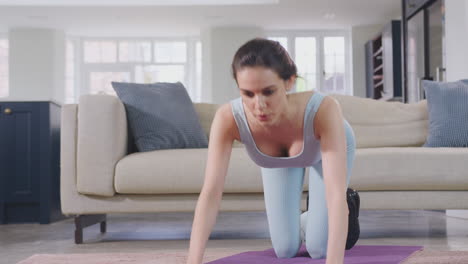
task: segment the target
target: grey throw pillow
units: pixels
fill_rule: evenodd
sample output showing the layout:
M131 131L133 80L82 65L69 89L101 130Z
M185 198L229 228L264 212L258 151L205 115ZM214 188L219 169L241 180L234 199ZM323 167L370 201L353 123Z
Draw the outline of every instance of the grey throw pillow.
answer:
M468 147L468 79L455 82L446 82L446 83L430 81L423 81L423 87L426 93L429 118L429 132L424 147Z
M186 148L206 148L208 144L207 138L201 126L192 102L185 88L180 82L174 83L163 83L145 84L112 82L112 85L118 96L125 106L130 130L133 136L138 151L142 152L165 149Z

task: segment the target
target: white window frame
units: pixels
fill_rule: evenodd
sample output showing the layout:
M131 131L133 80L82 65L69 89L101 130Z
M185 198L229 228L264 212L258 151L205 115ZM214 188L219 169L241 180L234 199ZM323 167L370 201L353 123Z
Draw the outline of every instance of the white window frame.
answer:
M317 72L319 75L316 86L318 91L321 91L324 81L324 52L323 41L325 37L344 37L345 45L345 73L344 77L345 91L345 95L353 95L353 88L351 76L352 76L351 67L351 53L350 30L311 30L299 31L295 30L289 31L266 31L266 37L286 37L288 44L288 52L294 61L296 53L295 50L295 37L316 37L316 52L317 56L316 65Z
M190 37L81 37L79 40L79 45L74 45L78 51L75 55L78 60L77 62L79 71L77 74L79 80L82 85L77 85L74 87L79 87L79 93L75 93L77 97L84 94L88 94L91 92L89 85L91 72L122 72L120 71L130 72L130 79L135 81L134 66L139 65L143 66L156 65L184 65L185 78L184 83L190 96L194 102L198 100L197 95L201 93L198 89L196 82L196 45L197 41L200 41L200 37ZM87 41L114 41L117 46L117 55L115 63L86 63L84 60L84 43ZM154 56L154 42L166 42L184 41L186 44L186 53L187 55L185 63L156 63ZM150 42L151 52L151 62L119 62L119 48L118 43L122 41L138 42L143 41Z
M73 45L73 50L72 50L74 58L73 64L74 66L73 77L73 96L71 101L67 101L68 97L66 93L66 89L64 89L64 102L68 104L70 104L77 103L80 95L81 79L81 66L80 62L82 54L81 51L81 45L80 38L77 36L67 35L66 38L66 42L71 42ZM67 59L68 59L67 55L65 55L65 65L67 65ZM65 71L65 81L67 81L67 74Z
M7 41L8 45L8 51L10 50L11 46L9 42L9 38L8 33L0 32L0 39L3 39ZM7 98L11 95L10 86L10 78L8 75L8 80L6 86L6 96L0 98ZM10 75L10 70L9 59L10 55L8 53L7 58L8 58L7 65L7 74Z

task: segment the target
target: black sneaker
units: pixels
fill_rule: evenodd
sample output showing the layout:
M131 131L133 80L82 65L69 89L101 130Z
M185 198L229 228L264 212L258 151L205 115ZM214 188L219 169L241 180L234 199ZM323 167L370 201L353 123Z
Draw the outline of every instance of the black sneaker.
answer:
M359 195L357 191L350 188L347 188L346 194L349 212L348 219L348 232L346 244L345 249L348 250L352 248L356 243L359 238L360 234L359 216L360 204L360 199ZM306 212L308 212L308 207L309 195L308 193L306 201ZM305 238L305 233L304 236Z
M346 245L345 249L348 250L352 248L356 243L359 238L360 234L359 215L360 203L360 199L359 195L357 191L350 188L348 188L346 193L349 212L348 223L348 233L347 238Z

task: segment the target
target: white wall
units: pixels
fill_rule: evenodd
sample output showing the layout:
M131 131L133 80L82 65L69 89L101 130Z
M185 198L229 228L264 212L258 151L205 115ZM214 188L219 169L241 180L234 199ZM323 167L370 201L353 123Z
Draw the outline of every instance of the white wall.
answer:
M202 34L201 38L203 42L203 82L203 90L208 95L202 99L204 102L208 102L220 104L225 103L239 96L239 92L236 84L232 77L231 66L233 57L238 48L247 41L256 37L264 37L264 31L256 27L216 27L202 30Z
M445 12L446 59L446 67L447 81L455 81L461 79L468 79L468 5L467 0L450 0L445 2Z
M65 35L63 31L51 29L21 28L13 28L8 32L10 53L9 54L9 96L1 100L8 101L55 101L62 104L64 98L64 88L65 82L64 78L65 56Z
M445 31L446 51L445 49L446 57L446 71L447 81L455 81L461 79L468 79L468 4L466 0L450 0L445 2ZM447 216L459 217L468 219L468 210L446 210Z
M356 26L351 28L351 35L352 57L352 78L353 82L352 84L354 96L362 97L366 97L366 84L365 61L365 43L375 37L378 33L382 31L384 25L366 25L362 26Z

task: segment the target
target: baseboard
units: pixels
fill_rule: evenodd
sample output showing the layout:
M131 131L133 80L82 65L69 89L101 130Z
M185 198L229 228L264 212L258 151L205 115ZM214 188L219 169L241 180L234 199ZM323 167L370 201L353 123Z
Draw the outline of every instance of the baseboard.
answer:
M446 216L453 217L468 219L468 210L446 210Z

